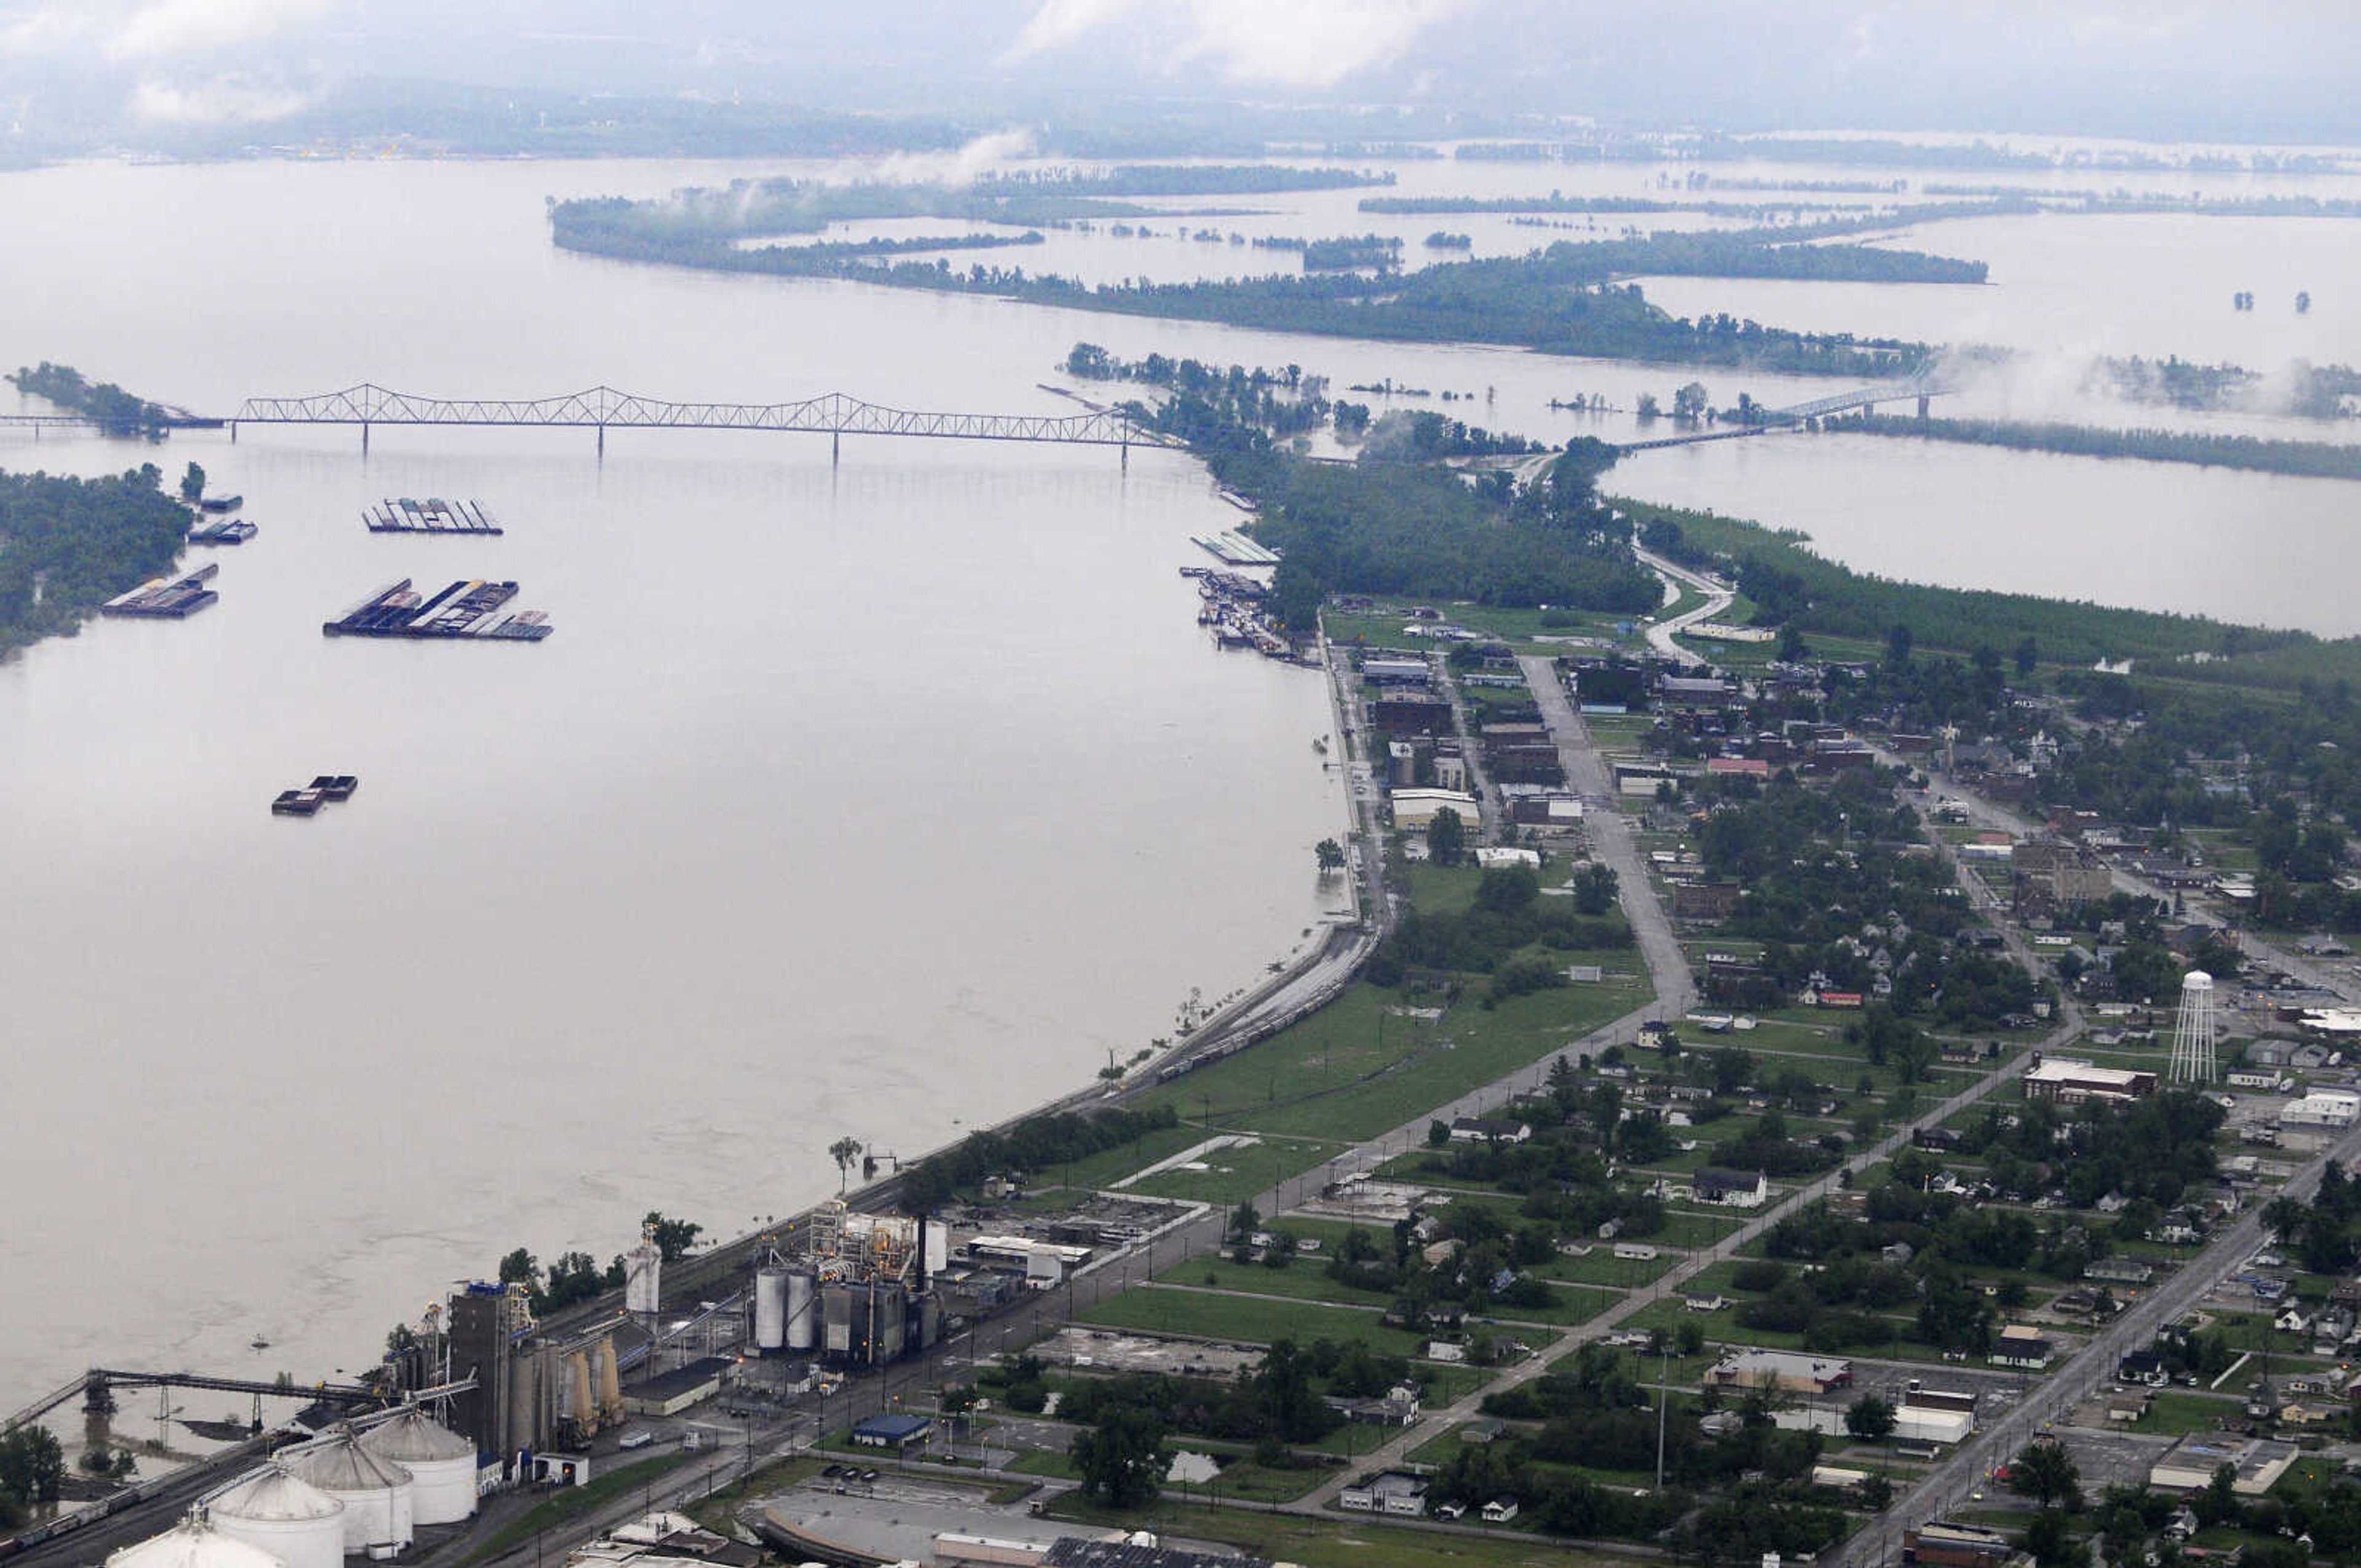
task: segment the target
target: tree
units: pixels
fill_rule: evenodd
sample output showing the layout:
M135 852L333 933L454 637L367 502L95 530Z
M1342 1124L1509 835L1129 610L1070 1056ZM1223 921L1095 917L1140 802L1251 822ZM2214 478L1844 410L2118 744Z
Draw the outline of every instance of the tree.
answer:
M1779 661L1786 663L1799 663L1808 658L1809 651L1803 630L1798 623L1790 619L1780 627L1776 656Z
M1446 866L1457 863L1465 852L1466 826L1456 810L1445 807L1436 812L1427 827L1427 839L1430 856L1434 864Z
M0 1437L0 1492L27 1504L44 1505L57 1502L66 1468L61 1446L54 1434L37 1424L14 1428Z
M644 1217L642 1223L665 1263L676 1262L692 1249L703 1227L697 1223L667 1217L652 1209Z
M1574 899L1577 914L1588 916L1603 916L1615 906L1619 894L1619 879L1615 870L1603 862L1589 861L1577 870L1574 879Z
M1315 847L1315 856L1319 871L1323 875L1333 874L1343 870L1348 861L1345 851L1334 837L1321 839Z
M200 465L192 460L188 465L180 485L180 493L183 500L193 506L203 498L206 482L205 473Z
M1887 638L1887 663L1897 670L1906 667L1910 661L1914 641L1913 632L1907 624L1896 622L1889 630Z
M1431 1120L1427 1134L1427 1143L1431 1147L1439 1148L1445 1146L1449 1143L1451 1130L1448 1124L1439 1118Z
M1677 389L1674 397L1673 416L1676 421L1693 422L1703 417L1707 411L1708 400L1708 389L1700 383L1693 381Z
M522 1284L537 1290L539 1287L540 1267L533 1255L527 1248L520 1247L502 1257L498 1267L498 1278L501 1284Z
M2022 1548L2032 1555L2038 1568L2087 1568L2090 1552L2086 1543L2072 1534L2063 1513L2045 1509L2036 1515L2021 1539Z
M1853 1437L1863 1440L1874 1440L1890 1436L1896 1425L1896 1410L1893 1402L1874 1393L1865 1393L1850 1406L1845 1416L1845 1427Z
M2020 1495L2033 1497L2043 1510L2061 1503L2069 1513L2080 1509L2082 1501L2079 1469L2064 1445L2052 1440L2032 1444L2019 1453L2009 1467L2008 1486Z
M1248 1243L1260 1228L1261 1220L1258 1212L1250 1201L1242 1201L1231 1213L1228 1231L1228 1239L1236 1243Z
M2014 662L2016 674L2021 677L2029 677L2034 674L2039 656L2037 641L2033 635L2027 634L2016 644L2014 653Z
M1701 1354L1705 1347L1705 1335L1702 1326L1692 1319L1685 1318L1675 1326L1673 1341L1675 1354L1685 1358Z
M840 1138L829 1146L829 1152L831 1158L839 1166L840 1174L840 1194L845 1190L851 1168L862 1151L863 1146L861 1142L849 1136Z
M1662 411L1658 399L1653 393L1642 393L1638 400L1635 411L1637 420L1642 423L1652 422L1661 416Z
M1086 1497L1119 1511L1145 1507L1155 1498L1170 1461L1164 1446L1164 1426L1151 1410L1110 1401L1103 1406L1095 1425L1076 1434L1070 1450Z

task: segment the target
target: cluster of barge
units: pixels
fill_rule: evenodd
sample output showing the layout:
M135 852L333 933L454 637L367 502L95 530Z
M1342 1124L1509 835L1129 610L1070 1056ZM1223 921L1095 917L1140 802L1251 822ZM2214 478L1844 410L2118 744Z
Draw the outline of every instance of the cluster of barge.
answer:
M544 611L502 612L520 590L514 581L458 580L431 597L423 597L405 577L370 596L342 617L324 623L324 635L405 639L539 641L553 630Z
M403 498L387 499L362 511L363 521L371 532L485 535L500 536L505 530L477 502L465 499L451 501L437 498L422 500Z
M241 520L211 521L192 527L187 536L187 543L202 545L239 545L255 537L258 531L257 525Z
M1265 606L1270 592L1268 585L1240 574L1199 567L1182 567L1181 574L1197 581L1201 600L1198 622L1209 630L1217 647L1227 649L1251 648L1268 657L1299 663L1317 663L1303 656L1268 618Z
M273 815L308 817L316 814L324 805L347 801L357 787L357 775L316 775L307 787L284 790L273 799L270 808Z
M159 619L184 619L218 600L218 593L206 586L218 572L218 565L208 565L179 579L158 578L105 602L100 611L106 616Z
M1278 554L1235 531L1229 531L1217 533L1191 536L1191 541L1228 566L1260 566L1276 565L1280 558Z

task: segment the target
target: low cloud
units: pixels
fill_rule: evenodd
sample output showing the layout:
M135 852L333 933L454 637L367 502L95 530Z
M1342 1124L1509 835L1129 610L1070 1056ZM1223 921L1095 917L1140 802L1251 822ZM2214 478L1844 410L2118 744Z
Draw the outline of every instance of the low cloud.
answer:
M1143 52L1171 66L1203 61L1237 84L1303 89L1328 89L1364 71L1395 62L1429 29L1473 9L1477 0L1180 0L1151 5L1141 0L1042 0L1003 59L1009 64L1095 40L1109 29L1120 27L1144 46Z
M191 126L215 126L264 123L286 118L312 106L316 94L305 90L227 74L191 84L145 79L133 91L129 107L136 117L152 123Z
M105 52L116 60L168 57L253 42L327 14L332 0L150 0L134 9L106 40Z

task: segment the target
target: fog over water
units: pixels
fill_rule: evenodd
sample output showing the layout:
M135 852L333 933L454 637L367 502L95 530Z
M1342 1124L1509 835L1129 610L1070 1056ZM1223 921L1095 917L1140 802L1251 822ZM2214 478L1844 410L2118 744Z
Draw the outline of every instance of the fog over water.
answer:
M836 466L820 437L616 432L601 462L587 432L376 431L366 458L355 432L252 429L160 445L0 435L0 464L85 473L201 461L263 532L219 559L223 602L184 624L101 623L0 666L1 990L10 1000L11 1138L0 1142L0 1184L43 1197L13 1214L0 1281L0 1409L97 1363L329 1374L371 1357L387 1326L507 1250L620 1252L651 1206L731 1233L824 1194L837 1136L907 1155L1073 1086L1169 1027L1180 996L1246 984L1324 916L1309 850L1344 814L1310 741L1332 727L1317 676L1208 649L1177 566L1205 562L1187 536L1240 520L1176 454L851 440ZM544 196L657 193L776 165L271 163L174 168L90 164L4 177L25 244L0 249L7 365L53 358L200 411L369 380L425 394L527 398L605 382L662 398L773 400L838 389L903 407L1063 411L1054 366L1075 340L1423 388L1469 398L1395 400L1545 439L1636 434L1632 419L1548 411L1550 398L1601 392L1621 409L1697 376L1717 401L1795 402L1833 389L1821 380L1253 333L831 283L697 275L562 255L548 245ZM1778 436L1627 459L1612 488L1807 528L1832 554L1885 572L2354 632L2352 486L1888 441ZM2182 220L2206 258L2181 294L2136 219L1938 226L1906 243L1995 262L1978 291L1664 282L1659 298L1780 323L2202 357L2361 359L2341 274L2310 267L2353 232L2345 222ZM322 640L320 621L399 577L513 576L558 630L539 647L417 646ZM500 541L371 537L358 509L402 494L478 498L511 525ZM1417 166L1404 190L1571 191L1590 172ZM324 770L358 773L360 795L308 823L269 818L270 795ZM1274 233L1350 229L1352 195L1253 198ZM2234 287L2276 298L2301 272L2319 302L2304 323L2223 321ZM2031 378L1964 394L1960 411L2029 408ZM1061 239L1119 275L1122 240ZM2323 439L2345 433L2264 419L2239 426Z

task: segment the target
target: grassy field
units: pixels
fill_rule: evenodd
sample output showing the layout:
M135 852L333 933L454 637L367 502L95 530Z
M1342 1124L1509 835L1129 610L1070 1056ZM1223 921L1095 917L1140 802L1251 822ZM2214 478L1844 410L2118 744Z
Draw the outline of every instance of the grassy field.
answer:
M1137 1529L1230 1544L1267 1559L1302 1564L1307 1568L1590 1568L1634 1561L1590 1552L1572 1551L1538 1537L1510 1532L1481 1534L1406 1528L1348 1515L1323 1519L1228 1510L1164 1499L1149 1509L1120 1515L1090 1508L1074 1494L1050 1506L1053 1517L1112 1528Z
M1341 1343L1359 1339L1384 1352L1416 1356L1424 1351L1424 1337L1380 1324L1378 1313L1305 1301L1280 1301L1159 1287L1137 1288L1104 1301L1081 1315L1082 1321L1106 1326L1265 1345L1285 1337L1304 1343L1324 1338Z
M542 1502L498 1531L468 1562L481 1562L500 1556L540 1533L644 1487L698 1456L681 1452L607 1470L584 1486L568 1488Z

